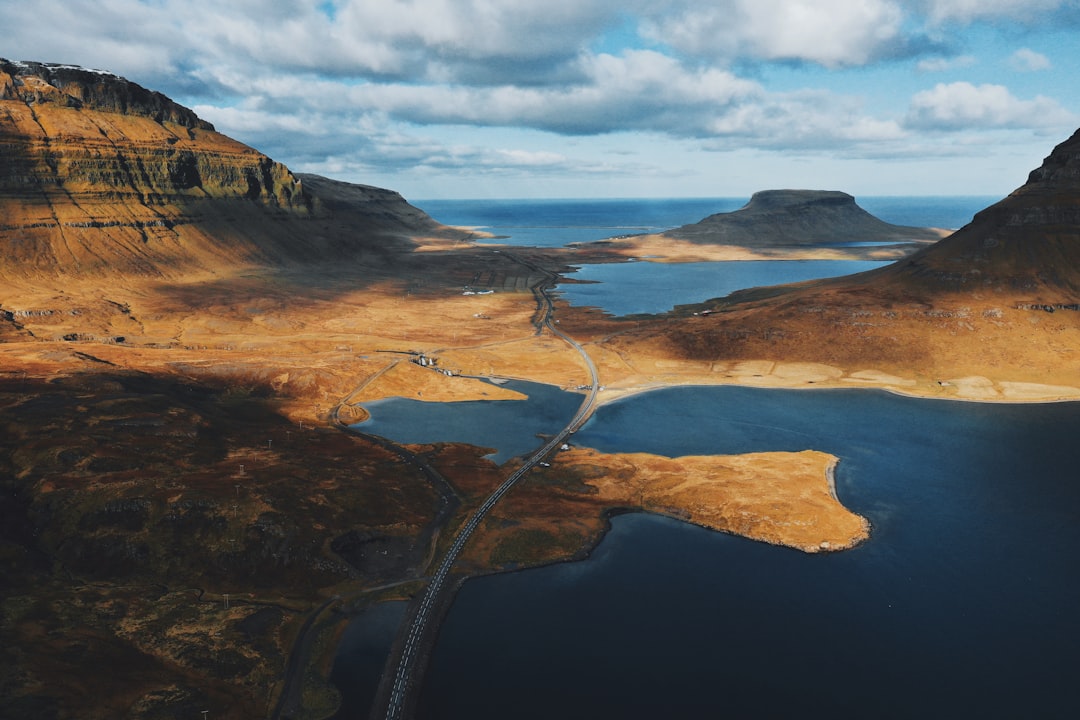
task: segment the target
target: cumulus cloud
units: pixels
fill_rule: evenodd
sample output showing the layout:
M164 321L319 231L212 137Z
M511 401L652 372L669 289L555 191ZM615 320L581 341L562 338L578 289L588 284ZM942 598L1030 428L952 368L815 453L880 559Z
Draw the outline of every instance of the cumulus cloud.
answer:
M969 23L982 20L1004 20L1027 22L1042 18L1048 13L1072 4L1072 0L924 0L922 4L931 23Z
M945 72L970 67L976 64L977 60L974 56L968 55L961 55L961 56L945 58L929 58L918 62L916 66L917 71L924 73L932 73Z
M1033 72L1051 69L1052 65L1051 61L1044 55L1028 48L1021 48L1016 51L1010 56L1009 63L1014 70L1025 72Z
M913 96L905 122L908 127L929 130L952 130L984 128L1039 129L1067 126L1076 122L1076 118L1053 99L1041 96L1028 100L1018 99L1005 86L993 84L974 85L965 81L939 85Z
M466 77L471 82L508 82L512 77L559 81L558 67L574 60L604 29L623 23L623 9L603 0L411 0L335 0L329 3L317 0L157 0L151 4L135 0L39 0L34 3L0 3L0 27L20 27L20 32L5 40L5 52L29 59L99 65L127 75L158 77L178 68L229 66L254 70L303 71L347 77L441 80ZM69 57L73 48L79 48L80 58Z
M0 27L16 28L0 51L16 59L74 63L111 70L193 106L220 129L300 169L347 167L355 170L468 167L473 171L600 174L631 166L576 159L568 152L483 141L476 133L510 129L560 145L572 137L623 134L632 138L661 137L717 149L741 148L846 155L910 151L912 130L960 133L975 128L1057 129L1076 120L1051 98L1018 99L998 85L943 84L914 96L904 118L891 108L878 111L841 89L844 73L873 72L875 64L932 52L917 67L922 73L955 70L975 64L973 55L949 55L948 47L928 45L922 34L930 28L947 37L951 25L1059 11L1076 0L727 0L721 4L691 0L315 0L38 0L34 3L0 1ZM804 89L771 89L767 65L806 73ZM1010 60L1029 71L1049 66L1047 58L1025 49ZM463 134L472 139L462 144L448 139Z
M740 138L771 147L835 147L843 142L867 142L895 139L900 129L895 122L868 117L859 101L827 92L769 93L758 83L715 68L691 67L656 51L642 50L582 57L580 61L581 82L558 87L478 86L439 84L420 87L410 83L368 82L346 86L334 81L299 78L231 78L246 99L242 106L211 115L211 119L255 132L251 125L265 112L270 119L274 113L319 113L325 126L358 125L362 118L379 118L421 126L519 127L571 136L640 131L696 139ZM271 122L263 129L267 132L294 130L290 122Z
M903 12L897 0L734 0L715 6L690 0L657 3L653 0L462 0L238 0L226 3L219 0L109 0L39 0L34 3L0 3L0 26L21 28L5 42L25 59L61 60L77 47L82 57L63 60L105 66L122 73L158 78L184 68L244 65L252 70L329 74L341 77L477 84L553 84L574 80L579 60L606 33L633 26L659 46L726 65L735 60L811 62L832 68L859 65L896 54L906 43Z
M903 43L903 13L898 3L888 0L734 0L723 4L687 3L673 12L667 7L663 14L646 18L643 27L649 37L690 55L732 60L804 61L832 68L865 64L879 58L896 54Z

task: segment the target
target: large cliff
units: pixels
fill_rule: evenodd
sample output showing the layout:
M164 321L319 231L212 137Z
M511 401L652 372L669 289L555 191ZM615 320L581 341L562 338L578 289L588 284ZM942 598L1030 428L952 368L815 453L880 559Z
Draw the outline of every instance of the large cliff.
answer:
M892 225L877 218L858 206L851 195L837 191L799 190L768 190L755 193L745 206L733 212L714 214L699 222L668 231L665 236L694 243L733 245L751 248L797 246L824 246L860 242L909 242L915 240L938 240L943 233L935 229Z
M325 202L285 166L215 131L213 126L168 98L114 75L82 68L0 60L0 242L5 248L0 277L118 273L166 277L192 271L215 272L236 264L341 261L389 237L450 233L393 192L311 178L329 197Z

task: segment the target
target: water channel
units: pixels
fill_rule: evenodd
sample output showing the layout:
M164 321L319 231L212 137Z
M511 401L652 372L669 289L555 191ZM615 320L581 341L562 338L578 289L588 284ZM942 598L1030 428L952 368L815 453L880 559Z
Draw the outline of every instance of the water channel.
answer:
M610 314L621 316L642 313L664 313L681 304L688 304L725 296L737 290L852 274L884 266L888 262L868 261L807 260L800 261L775 260L771 261L701 262L672 264L645 262L585 265L567 277L573 282L559 284L558 293L572 305L600 307Z

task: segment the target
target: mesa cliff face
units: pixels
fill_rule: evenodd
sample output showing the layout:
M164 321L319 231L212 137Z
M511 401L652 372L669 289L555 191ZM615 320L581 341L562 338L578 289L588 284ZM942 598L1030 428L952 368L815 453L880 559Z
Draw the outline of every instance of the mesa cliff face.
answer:
M351 192L353 204L323 203L287 167L220 133L189 110L163 96L114 75L74 67L0 61L0 234L6 257L0 268L2 276L128 274L166 277L192 271L215 272L226 266L248 263L271 264L344 259L370 243L370 235L438 233L447 231L394 193L371 188ZM330 187L364 187L323 181L327 193Z
M782 246L834 245L855 242L909 242L917 240L938 240L943 234L935 229L893 225L880 220L858 206L851 195L837 191L797 190L769 190L755 193L747 205L734 212L714 214L697 223L680 227L664 233L667 237L699 243L733 245L752 248Z

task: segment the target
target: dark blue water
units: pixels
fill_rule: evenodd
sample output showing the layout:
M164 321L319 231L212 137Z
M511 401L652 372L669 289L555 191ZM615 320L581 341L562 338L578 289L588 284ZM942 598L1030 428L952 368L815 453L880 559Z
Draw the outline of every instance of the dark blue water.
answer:
M1080 633L1080 580L1075 568L1080 549L1080 404L1010 406L914 400L873 391L777 391L735 388L673 388L604 406L575 441L604 450L686 454L822 449L841 457L837 478L841 500L873 522L872 540L850 552L811 556L644 515L620 517L590 561L468 581L443 627L422 698L422 718L910 717L1074 717L1080 690L1074 680Z
M538 434L553 434L564 427L582 402L583 395L563 391L554 386L521 381L510 381L504 386L529 396L527 400L475 401L447 403L438 403L402 398L390 398L363 405L371 414L370 420L352 426L359 431L378 435L402 443L459 442L492 449L491 457L498 464L544 445Z
M339 642L334 664L330 676L331 682L346 690L342 695L342 701L335 717L344 720L367 717L375 696L389 650L407 608L407 603L403 601L393 601L373 606L360 613L348 626Z
M869 261L805 260L794 261L776 260L768 261L669 263L642 262L586 265L570 276L574 280L590 281L582 284L566 283L559 285L558 293L573 305L598 307L613 315L667 312L677 305L694 303L725 296L737 290L852 274L883 266L889 263Z
M887 222L899 225L953 229L958 229L971 221L975 213L1002 199L998 196L933 196L915 197L893 196L870 196L868 197L856 197L857 204L868 212Z
M1005 406L911 400L866 390L797 392L723 388L672 388L605 406L575 440L607 451L636 450L676 455L816 448L841 456L836 480L842 501L874 523L872 540L853 551L813 557L645 515L616 517L613 530L588 561L467 582L446 623L422 699L424 718L659 717L1074 717L1080 694L1073 682L1080 602L1074 559L1080 555L1080 442L1080 404ZM444 222L514 231L523 244L550 244L673 227L742 206L741 200L718 201L444 201L419 204ZM450 431L483 423L496 406L510 413L461 440L500 449L499 461L537 446L535 432L550 433L572 415L581 397L563 393L546 400L542 385L527 402L440 405L389 401L373 422L388 421L400 402L400 419L391 424L423 443L451 439ZM387 618L373 616L374 629L341 646L334 680L351 704L341 717L364 717L390 637ZM858 198L860 205L889 223L957 228L997 198ZM533 402L553 408L540 427L513 430L538 410Z
M483 242L548 247L604 239L619 235L654 233L695 222L713 213L733 211L744 205L748 199L726 198L672 198L668 199L553 199L437 200L417 201L413 203L444 224L474 227L504 237Z
M508 238L483 242L533 246L561 246L568 243L598 240L620 235L659 232L699 221L712 214L737 210L748 202L747 198L596 199L434 200L413 201L417 206L442 223L474 227ZM958 228L969 222L975 213L1001 198L968 196L948 197L885 197L857 197L856 201L865 210L890 223L905 225Z

